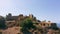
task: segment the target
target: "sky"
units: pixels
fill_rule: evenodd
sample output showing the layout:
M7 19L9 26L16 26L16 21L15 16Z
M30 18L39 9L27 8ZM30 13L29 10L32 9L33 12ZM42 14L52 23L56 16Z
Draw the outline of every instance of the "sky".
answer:
M57 23L59 23L60 21L60 0L0 0L0 14L1 16L5 16L9 13L12 13L12 15L17 15L21 14L26 15L32 14L39 20L43 21L44 20L51 21Z

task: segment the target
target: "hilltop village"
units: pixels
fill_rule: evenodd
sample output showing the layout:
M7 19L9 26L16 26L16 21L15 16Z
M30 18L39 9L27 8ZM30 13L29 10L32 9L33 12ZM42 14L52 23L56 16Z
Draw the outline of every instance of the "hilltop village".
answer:
M0 34L60 34L60 29L58 28L56 23L54 23L50 21L46 22L46 21L41 21L37 19L37 20L36 17L31 14L29 16L25 16L23 14L21 14L17 16L12 16L12 14L10 13L8 15L6 15L6 17L0 16ZM21 31L22 27L21 26L22 25L21 23L25 23L23 24L24 27L27 28L23 30L23 32ZM34 26L34 28L30 28L31 27ZM26 24L25 22L27 22L28 24ZM30 29L28 29L28 26ZM30 25L29 23L31 23ZM1 25L2 23L3 25ZM32 24L32 23L34 23ZM3 25L5 25L3 26ZM27 21L26 20L27 20ZM30 21L29 21L30 20ZM25 26L24 25L25 25ZM26 25L27 25L27 26ZM25 26L26 26L26 27ZM27 30L26 30L27 29ZM27 31L28 30L28 31Z

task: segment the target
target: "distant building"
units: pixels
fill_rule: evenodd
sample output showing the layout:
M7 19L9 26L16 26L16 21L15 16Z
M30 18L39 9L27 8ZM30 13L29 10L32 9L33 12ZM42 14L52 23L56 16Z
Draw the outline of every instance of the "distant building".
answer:
M50 27L52 23L53 22L48 22L42 21L39 25L42 27Z
M26 18L30 18L34 20L32 21L36 21L36 18L31 14L28 16L23 16L23 14L21 14L17 16L12 16L12 14L10 12L7 16L6 14L6 24L8 27L19 26L19 22L25 19Z

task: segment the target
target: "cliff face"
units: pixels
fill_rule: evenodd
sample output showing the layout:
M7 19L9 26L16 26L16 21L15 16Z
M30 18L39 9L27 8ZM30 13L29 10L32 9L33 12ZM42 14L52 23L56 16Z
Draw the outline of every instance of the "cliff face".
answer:
M10 28L7 29L3 30L2 29L2 34L16 34L20 33L20 27L14 27Z

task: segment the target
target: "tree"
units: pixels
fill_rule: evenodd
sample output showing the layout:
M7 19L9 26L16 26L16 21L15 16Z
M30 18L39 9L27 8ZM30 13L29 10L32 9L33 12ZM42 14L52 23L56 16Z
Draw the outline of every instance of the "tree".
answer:
M5 21L5 20L2 16L0 19L0 29L5 29L6 28Z
M20 25L22 27L22 31L27 31L32 28L32 29L36 27L33 25L33 21L29 18L27 18L23 20Z

